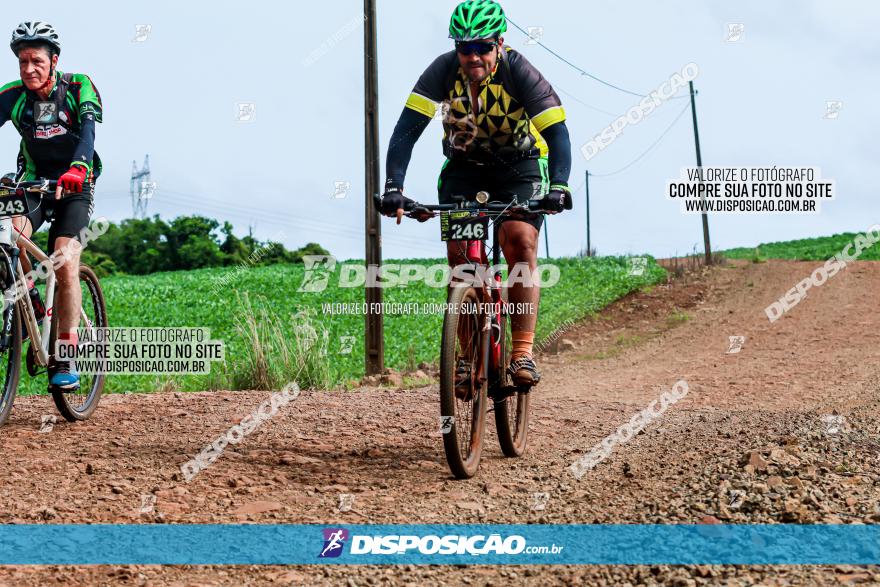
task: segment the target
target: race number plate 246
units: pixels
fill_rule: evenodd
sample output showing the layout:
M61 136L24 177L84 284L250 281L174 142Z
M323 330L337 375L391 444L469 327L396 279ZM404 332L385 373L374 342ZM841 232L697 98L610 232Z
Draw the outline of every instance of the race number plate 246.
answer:
M0 189L0 218L22 215L28 213L26 197L23 191L19 190L8 190Z
M468 211L457 211L442 214L441 219L441 240L445 241L456 240L487 240L488 236L489 216L484 216L476 215Z

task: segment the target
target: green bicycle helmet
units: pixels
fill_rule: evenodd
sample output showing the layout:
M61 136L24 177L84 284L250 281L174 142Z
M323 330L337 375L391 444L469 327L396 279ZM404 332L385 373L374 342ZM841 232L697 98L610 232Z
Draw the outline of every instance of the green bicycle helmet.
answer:
M458 5L452 15L450 23L450 37L457 41L467 41L490 38L499 35L507 30L507 20L501 5L492 0L466 0Z

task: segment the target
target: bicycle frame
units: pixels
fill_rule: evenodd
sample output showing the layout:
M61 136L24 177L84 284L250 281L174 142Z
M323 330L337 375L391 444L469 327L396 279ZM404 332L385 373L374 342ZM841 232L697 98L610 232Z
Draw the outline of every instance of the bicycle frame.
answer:
M0 245L6 250L15 273L15 299L20 311L20 315L31 340L35 342L34 362L39 366L48 366L51 354L50 343L51 325L55 302L56 284L55 268L52 259L27 237L14 228L12 218L0 218ZM46 295L44 301L46 312L41 329L27 294L26 276L18 255L22 249L31 255L37 264L43 266L46 276ZM79 310L86 324L91 323L83 308Z
M20 312L20 316L32 341L37 342L34 355L35 363L40 366L47 366L49 362L49 351L51 322L56 284L56 278L53 264L50 258L29 239L15 229L12 218L0 218L0 244L5 250L15 274L14 298ZM46 313L41 332L31 303L29 299L25 273L19 258L20 251L19 246L34 257L35 261L45 267L46 277Z
M46 294L44 302L46 313L44 317L41 332L31 303L27 294L21 295L18 302L21 315L31 340L38 343L35 350L35 363L40 366L45 366L49 365L50 348L49 350L51 325L54 306L56 283L56 278L53 264L49 256L36 246L30 239L15 231L14 238L18 245L33 257L35 261L46 268ZM16 263L18 288L22 291L27 292L26 278L21 262Z
M490 336L485 338L487 342L483 351L483 363L478 376L479 380L485 380L487 367L494 371L507 368L501 364L503 338L501 332L500 315L506 310L503 305L501 272L497 269L500 261L501 249L498 237L501 224L497 217L492 223L493 246L492 253L492 274L488 284L483 282L479 286L483 293L484 301L490 302L491 311L486 317L482 330L490 332ZM422 204L415 202L409 203L405 210L406 215L411 217L419 209L432 215L444 211L474 209L487 213L498 212L500 217L511 205L489 202L490 198L488 192L479 192L485 195L485 200L476 200L483 203L478 205L462 196L457 197L460 201L455 204ZM464 240L464 256L471 264L488 266L488 257L484 240ZM543 209L543 200L530 200L525 207L529 211L534 212ZM377 210L381 207L381 199L378 194L374 194L373 200Z
M492 273L487 275L488 283L484 282L479 286L483 291L484 299L492 301L489 305L491 312L486 315L483 331L489 331L489 336L485 338L486 343L481 350L483 357L483 364L489 367L488 372L495 372L500 366L502 354L502 337L500 319L501 312L505 311L502 305L502 283L501 272L497 268L500 263L500 246L498 238L500 223L492 222ZM463 241L465 249L465 257L471 264L488 266L488 258L485 241L477 240ZM486 370L480 369L479 379L484 381Z

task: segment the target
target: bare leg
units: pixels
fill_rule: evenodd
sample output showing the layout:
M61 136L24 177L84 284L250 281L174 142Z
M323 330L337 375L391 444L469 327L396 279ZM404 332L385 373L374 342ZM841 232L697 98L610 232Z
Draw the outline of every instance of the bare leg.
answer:
M537 244L539 232L534 226L525 222L517 221L508 221L503 223L499 231L500 245L509 268L508 283L508 300L513 306L511 313L511 332L512 342L511 361L515 366L514 382L518 385L534 385L541 379L531 362L540 291L538 286L531 278L537 268Z
M514 272L514 267L518 262L528 265L529 275L533 274L537 266L537 252L538 230L526 222L508 221L502 224L499 233L500 244L510 272ZM536 283L524 285L521 280L511 280L515 282L508 288L509 301L516 308L518 303L520 308L528 311L514 313L511 320L511 330L534 333L537 320L537 309L540 296L540 290Z
M76 334L80 321L82 294L79 278L79 265L82 246L77 240L71 237L57 237L55 243L55 250L54 257L60 257L61 266L56 269L57 289L55 308L56 315L58 316L59 340L69 339L76 342Z

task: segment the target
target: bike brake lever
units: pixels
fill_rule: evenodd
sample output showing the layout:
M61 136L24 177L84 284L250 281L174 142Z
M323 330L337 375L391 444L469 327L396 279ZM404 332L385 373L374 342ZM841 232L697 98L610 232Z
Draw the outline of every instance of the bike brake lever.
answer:
M528 204L517 204L512 206L507 209L508 212L514 214L521 214L525 215L534 214L536 210L531 209Z
M40 185L33 185L23 189L28 192L37 193L49 193L50 191L49 184L50 180L46 179L42 179Z
M429 210L427 208L420 206L415 206L408 211L405 215L410 218L417 218L423 216L430 218L436 216L437 212Z

